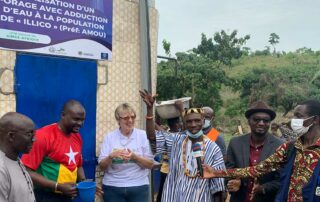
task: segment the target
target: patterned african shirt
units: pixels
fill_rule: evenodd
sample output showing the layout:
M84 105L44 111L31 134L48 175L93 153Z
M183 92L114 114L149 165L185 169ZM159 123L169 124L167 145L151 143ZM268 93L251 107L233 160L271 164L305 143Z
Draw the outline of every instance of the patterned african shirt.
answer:
M302 202L302 188L309 180L312 175L315 168L319 160L320 156L320 139L313 145L306 148L303 147L301 139L300 138L293 144L296 149L296 156L294 162L292 175L291 175L289 188L288 193L288 202ZM277 149L275 153L265 160L255 166L245 168L241 169L229 169L226 171L219 171L221 175L218 176L229 177L258 177L264 174L278 169L284 166L287 161L288 153L288 145L291 143L284 143Z

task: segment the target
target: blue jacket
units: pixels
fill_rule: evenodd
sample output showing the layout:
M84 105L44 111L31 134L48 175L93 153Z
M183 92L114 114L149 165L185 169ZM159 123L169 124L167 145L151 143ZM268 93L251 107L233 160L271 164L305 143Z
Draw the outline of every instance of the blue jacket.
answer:
M280 173L280 185L281 183L280 189L276 197L275 202L283 202L288 201L288 192L290 181L291 176L293 171L293 167L296 154L296 148L292 145L295 145L293 143L288 146L288 160L286 164L282 169ZM320 202L320 196L315 196L315 192L318 185L320 188L320 180L318 183L318 179L320 175L320 162L319 160L313 172L313 174L307 183L302 189L302 193L303 199L304 202Z

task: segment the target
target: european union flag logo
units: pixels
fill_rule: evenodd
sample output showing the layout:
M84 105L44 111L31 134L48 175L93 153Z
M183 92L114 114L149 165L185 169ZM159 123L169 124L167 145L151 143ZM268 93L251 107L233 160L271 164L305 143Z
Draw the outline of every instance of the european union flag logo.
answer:
M108 59L108 53L101 53L101 59Z

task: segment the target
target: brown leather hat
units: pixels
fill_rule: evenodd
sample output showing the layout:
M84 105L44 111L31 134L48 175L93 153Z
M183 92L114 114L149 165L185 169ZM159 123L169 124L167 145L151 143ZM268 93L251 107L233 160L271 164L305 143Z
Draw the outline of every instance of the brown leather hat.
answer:
M272 121L276 116L276 114L265 102L261 101L257 101L253 103L245 113L246 118L249 119L251 115L258 112L262 112L266 113L270 115Z

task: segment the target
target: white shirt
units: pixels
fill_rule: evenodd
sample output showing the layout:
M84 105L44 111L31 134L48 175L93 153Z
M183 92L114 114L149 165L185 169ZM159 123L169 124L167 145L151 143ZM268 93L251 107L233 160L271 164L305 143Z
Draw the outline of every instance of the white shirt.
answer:
M129 138L128 138L121 133L119 129L117 129L109 133L105 136L102 144L101 145L101 151L99 156L98 161L99 162L109 155L113 150L122 149L129 149L136 154L140 156L146 157L153 160L153 156L150 149L150 145L144 130L134 128L132 133ZM126 162L120 159L113 159L111 165L107 167L102 181L104 185L119 187L128 187L145 185L149 184L148 173L148 169L139 167L139 165L132 161Z
M10 159L0 150L0 202L35 202L35 197L33 191L33 184L31 178L23 164L18 162L19 160L15 161Z

